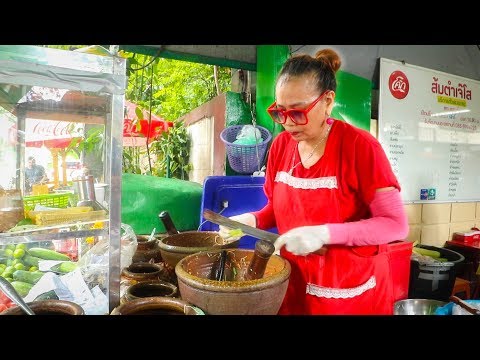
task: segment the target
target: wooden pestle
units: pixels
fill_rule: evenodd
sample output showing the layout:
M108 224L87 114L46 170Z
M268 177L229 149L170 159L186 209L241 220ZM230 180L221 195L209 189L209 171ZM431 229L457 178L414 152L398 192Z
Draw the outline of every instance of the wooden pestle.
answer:
M267 263L268 263L270 256L274 253L275 249L274 245L270 242L265 240L257 240L255 244L255 248L254 253L245 275L245 280L253 280L262 278L265 272Z
M175 226L168 211L163 211L158 215L164 226L166 230L169 235L175 235L180 233Z

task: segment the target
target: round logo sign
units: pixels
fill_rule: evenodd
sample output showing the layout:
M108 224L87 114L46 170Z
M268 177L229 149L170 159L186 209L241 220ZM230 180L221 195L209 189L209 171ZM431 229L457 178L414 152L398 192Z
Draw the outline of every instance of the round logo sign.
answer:
M392 73L389 78L389 88L392 95L393 96L398 99L404 99L408 95L409 89L409 82L406 76L403 72L397 70Z

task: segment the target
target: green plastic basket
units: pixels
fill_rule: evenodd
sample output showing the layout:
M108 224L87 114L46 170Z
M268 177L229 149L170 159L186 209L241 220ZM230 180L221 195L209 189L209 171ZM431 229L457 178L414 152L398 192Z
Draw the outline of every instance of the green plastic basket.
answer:
M48 194L31 196L27 196L23 197L24 207L26 213L31 210L34 210L36 204L38 204L49 207L62 208L67 208L71 194L67 193L61 193L59 194Z

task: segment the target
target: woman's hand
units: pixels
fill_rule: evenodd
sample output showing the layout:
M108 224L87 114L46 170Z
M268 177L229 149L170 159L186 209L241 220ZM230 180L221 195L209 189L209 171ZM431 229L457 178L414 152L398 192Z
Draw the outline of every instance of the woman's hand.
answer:
M323 247L324 245L329 243L330 235L327 225L319 225L315 226L306 226L295 228L281 235L275 242L276 253L281 247L285 245L286 250L296 255L306 255L316 251Z

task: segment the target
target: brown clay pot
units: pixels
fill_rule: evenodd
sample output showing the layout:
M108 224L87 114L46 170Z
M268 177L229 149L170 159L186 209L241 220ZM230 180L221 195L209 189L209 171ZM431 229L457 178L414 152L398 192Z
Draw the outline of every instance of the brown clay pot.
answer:
M225 264L225 281L211 280L212 268L219 260L222 251L213 251L198 253L187 256L178 262L175 268L178 282L179 291L182 299L202 309L206 314L217 315L275 315L279 310L287 289L291 268L290 263L285 259L277 255L272 255L267 262L263 278L252 280L246 280L246 273L254 254L254 250L240 249L227 249L227 258Z
M204 315L203 311L180 299L167 297L149 297L145 298L141 298L126 302L115 308L111 313L111 315Z
M143 262L149 262L153 260L153 262L158 263L162 261L159 245L158 247L158 238L153 238L152 240L148 240L150 235L137 235L137 243L138 241L137 249L132 259L132 263Z
M228 242L219 235L218 232L208 231L188 231L168 236L159 240L159 245L163 261L170 267L174 269L177 263L186 256L194 253L218 249L237 248L239 244L239 241Z
M167 280L166 277L168 276L163 266L153 263L140 262L134 263L127 267L122 270L122 278L130 281L132 285L138 282L148 281Z
M149 281L147 282L140 282L136 284L132 285L128 287L125 293L120 300L121 304L141 298L152 297L175 297L178 293L178 287L168 282L162 281Z
M77 304L69 301L63 300L55 300L52 299L48 300L44 300L31 302L27 303L32 310L36 315L85 315L83 308ZM27 315L22 309L17 306L14 306L0 313L0 315Z

